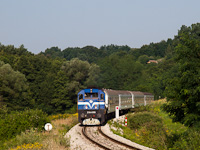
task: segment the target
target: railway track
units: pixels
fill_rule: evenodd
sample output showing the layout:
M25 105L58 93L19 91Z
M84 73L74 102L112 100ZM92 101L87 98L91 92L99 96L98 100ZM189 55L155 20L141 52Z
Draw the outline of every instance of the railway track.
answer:
M110 137L104 133L102 132L101 127L89 127L85 126L84 128L83 126L82 132L85 137L90 141L99 147L106 150L131 150L129 149L134 150L141 150L141 149L131 146L125 143L123 143L120 141L118 141Z

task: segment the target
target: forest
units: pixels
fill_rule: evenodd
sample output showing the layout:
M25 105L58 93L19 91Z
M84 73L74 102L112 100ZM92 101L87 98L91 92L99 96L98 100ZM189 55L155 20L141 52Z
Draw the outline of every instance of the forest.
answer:
M76 112L77 95L78 91L89 86L94 86L100 88L150 92L154 94L156 99L167 97L169 103L162 108L170 114L174 121L178 121L189 126L199 123L200 117L200 36L200 22L187 27L183 25L173 39L163 40L157 43L151 43L148 45L144 45L140 48L132 48L126 45L104 45L99 48L90 45L83 47L69 47L63 50L58 47L47 48L45 51L38 54L34 54L30 52L22 45L18 48L12 45L6 45L0 44L0 114L11 113L15 111L21 111L29 109L36 109L41 110L49 115L61 113L72 113ZM156 60L151 62L150 60Z

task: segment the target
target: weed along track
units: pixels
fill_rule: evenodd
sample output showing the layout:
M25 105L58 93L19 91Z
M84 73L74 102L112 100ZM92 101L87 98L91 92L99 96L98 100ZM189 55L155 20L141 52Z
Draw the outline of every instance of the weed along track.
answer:
M128 145L125 143L123 143L114 139L110 137L104 133L102 132L101 127L94 126L90 127L85 126L84 128L83 126L82 132L85 137L90 141L99 147L103 149L110 150L131 150L129 149L134 150L141 150L141 149Z

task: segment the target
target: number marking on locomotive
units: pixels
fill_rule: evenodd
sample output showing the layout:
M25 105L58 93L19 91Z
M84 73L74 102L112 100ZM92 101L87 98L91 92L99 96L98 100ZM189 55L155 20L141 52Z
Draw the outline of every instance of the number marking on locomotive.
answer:
M96 111L87 111L87 114L96 114Z

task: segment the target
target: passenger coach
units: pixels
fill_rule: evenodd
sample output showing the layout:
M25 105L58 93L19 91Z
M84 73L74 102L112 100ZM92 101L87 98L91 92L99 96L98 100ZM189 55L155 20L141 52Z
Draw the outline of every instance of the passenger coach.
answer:
M146 105L150 103L154 100L154 96L150 93L135 91L125 91L106 89L82 89L78 94L78 99L77 103L78 107L78 119L81 124L86 125L99 125L105 123L108 114L115 112L115 106L119 106L119 110L125 110L129 109L143 105Z

